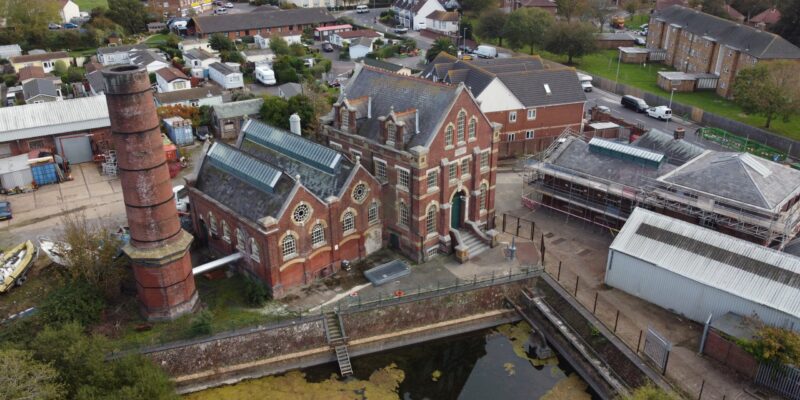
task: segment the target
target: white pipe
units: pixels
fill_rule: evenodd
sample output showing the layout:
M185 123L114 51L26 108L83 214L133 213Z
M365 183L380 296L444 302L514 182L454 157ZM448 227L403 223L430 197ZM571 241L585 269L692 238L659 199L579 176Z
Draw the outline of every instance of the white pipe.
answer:
M197 275L225 265L238 260L242 258L243 254L239 252L235 253L227 256L207 263L194 268L192 270L193 275Z

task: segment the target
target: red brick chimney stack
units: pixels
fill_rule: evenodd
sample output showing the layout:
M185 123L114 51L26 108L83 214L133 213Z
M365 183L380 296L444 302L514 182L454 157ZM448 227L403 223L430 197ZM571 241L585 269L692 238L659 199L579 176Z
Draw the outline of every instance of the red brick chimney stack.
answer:
M109 67L103 70L113 140L117 155L124 200L132 241L123 249L132 261L142 313L149 320L167 320L176 318L193 310L198 298L193 277L189 248L193 237L181 228L174 198L161 136L159 120L156 111L147 71L143 68L131 65Z

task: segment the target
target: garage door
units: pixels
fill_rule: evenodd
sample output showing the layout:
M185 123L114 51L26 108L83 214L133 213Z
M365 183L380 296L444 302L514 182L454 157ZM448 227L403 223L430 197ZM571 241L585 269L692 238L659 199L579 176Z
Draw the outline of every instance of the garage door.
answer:
M71 164L83 163L92 161L93 156L91 147L90 138L88 135L83 135L79 136L74 136L60 137L56 139L57 152Z

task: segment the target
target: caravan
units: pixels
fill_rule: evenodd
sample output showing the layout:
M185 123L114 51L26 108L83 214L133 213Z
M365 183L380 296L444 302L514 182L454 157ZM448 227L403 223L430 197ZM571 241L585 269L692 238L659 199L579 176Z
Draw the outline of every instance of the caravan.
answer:
M255 67L255 77L257 81L265 85L275 85L276 83L275 73L268 64L260 64Z

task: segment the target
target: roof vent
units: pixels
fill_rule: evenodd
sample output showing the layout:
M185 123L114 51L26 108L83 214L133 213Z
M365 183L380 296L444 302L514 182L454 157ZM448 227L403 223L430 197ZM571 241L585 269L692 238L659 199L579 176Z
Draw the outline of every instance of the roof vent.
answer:
M623 160L628 160L638 164L654 168L658 168L665 159L664 155L621 143L594 137L589 142L589 150L594 153L597 153Z
M760 175L765 178L770 175L772 171L758 159L751 155L747 153L743 153L739 155L740 160L748 167L753 170Z
M550 88L549 84L544 84L544 89L546 93L548 96L552 94L552 92Z

